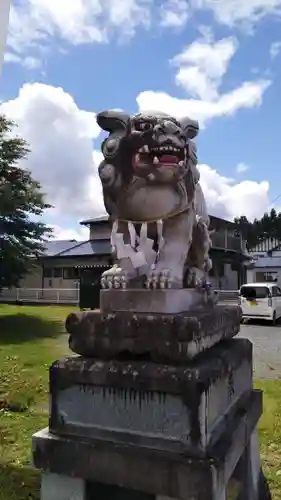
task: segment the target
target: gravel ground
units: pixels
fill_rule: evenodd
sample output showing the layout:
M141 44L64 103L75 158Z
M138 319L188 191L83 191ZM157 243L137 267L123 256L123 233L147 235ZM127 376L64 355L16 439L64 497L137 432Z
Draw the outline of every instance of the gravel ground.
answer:
M281 378L281 324L273 327L268 323L260 321L256 322L252 321L247 324L241 326L241 330L239 336L249 339L253 344L254 348L254 374L256 379L273 378Z

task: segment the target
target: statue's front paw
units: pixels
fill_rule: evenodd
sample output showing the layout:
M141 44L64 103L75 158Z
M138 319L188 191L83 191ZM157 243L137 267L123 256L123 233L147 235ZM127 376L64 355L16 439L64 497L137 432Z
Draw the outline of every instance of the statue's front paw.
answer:
M129 273L117 265L114 265L112 268L102 274L101 281L101 287L104 289L126 289L129 283L133 276Z
M159 271L156 269L151 269L149 273L147 275L145 286L149 289L155 289L159 288L162 289L166 289L171 288L172 282L171 275L171 271L168 269L163 269Z
M194 288L199 287L202 283L204 279L205 273L201 270L197 268L193 267L191 268L190 268L188 273L187 282L188 287Z

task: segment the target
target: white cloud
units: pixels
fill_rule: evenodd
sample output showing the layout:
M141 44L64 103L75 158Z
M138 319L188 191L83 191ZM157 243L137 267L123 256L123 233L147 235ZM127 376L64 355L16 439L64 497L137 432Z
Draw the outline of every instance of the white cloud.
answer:
M239 88L222 95L215 101L209 101L190 99L181 99L171 96L165 92L149 91L141 92L137 97L137 102L141 111L152 109L169 113L177 117L190 116L195 119L199 120L201 128L204 128L209 120L219 117L234 115L241 108L249 109L261 104L263 95L265 91L272 83L268 80L258 80L254 82L244 82Z
M240 163L236 166L236 172L238 173L242 173L246 172L249 168L250 167L246 164L242 162Z
M86 229L73 230L68 224L65 228L60 221L71 218L76 220L98 216L104 213L101 185L97 173L97 165L102 159L101 152L94 148L93 141L99 134L94 113L79 109L72 97L61 88L35 83L24 85L15 99L2 104L0 110L16 121L20 125L16 132L30 143L31 151L27 164L35 178L41 182L49 201L55 204L55 209L49 210L45 218L52 220L56 217L55 236L61 239L87 239ZM210 213L231 219L235 216L244 214L250 218L261 215L269 206L268 193L269 187L267 182L244 181L235 184L233 180L220 175L217 171L206 165L200 165L201 181L207 201ZM170 99L170 111L178 115L187 113L195 116L186 109L191 106L189 101L174 100L166 94L166 99ZM232 104L219 104L225 112L230 112ZM234 98L223 96L222 102L232 103ZM198 110L198 101L190 101L196 104ZM258 98L256 93L253 103ZM184 113L179 112L184 106ZM215 115L213 110L209 117ZM219 106L216 102L211 106ZM248 103L251 94L247 98ZM153 100L148 99L153 104Z
M230 60L235 53L238 47L237 40L233 37L218 40L217 42L203 39L194 42L188 46L179 54L173 58L172 63L178 67L178 71L176 77L176 82L181 86L192 96L207 100L214 100L218 98L218 90L222 82L223 77L227 71Z
M52 239L61 240L75 240L79 241L88 240L89 236L89 229L85 227L79 227L76 229L70 228L66 228L56 225L49 225L49 227L53 229L52 235Z
M62 217L66 215L78 218L102 213L104 209L101 194L101 188L93 155L93 139L97 138L100 131L95 119L95 114L78 108L72 97L60 88L38 83L26 84L20 89L18 97L1 105L0 110L18 123L17 133L29 142L31 150L27 165L32 172L34 177L40 181L47 195L47 200L55 206L54 212Z
M251 220L256 217L260 217L268 210L269 202L268 196L269 192L269 184L267 181L259 182L247 180L235 184L234 180L220 175L216 170L207 165L203 164L199 165L201 185L205 195L209 212L211 214L231 220L235 217L245 215Z
M185 0L168 0L161 6L160 15L160 22L161 26L165 27L178 28L184 26L189 18L190 12L190 8L188 2Z
M93 43L106 43L114 33L118 33L121 37L131 37L138 26L149 26L150 17L149 0L126 0L119 2L112 0L20 0L11 8L8 41L8 48L18 54L23 53L27 50L39 50L55 38L57 46L61 40L73 45Z
M210 31L207 37L194 42L177 55L170 61L178 68L174 79L193 97L198 95L199 99L179 99L164 92L148 90L140 93L137 97L137 102L140 110L144 111L152 109L166 112L179 117L187 115L198 120L202 129L210 119L217 117L234 115L240 108L250 109L261 104L264 92L272 84L269 79L260 79L244 82L238 87L225 93L220 93L219 90L228 67L229 61L237 49L237 40L231 37L217 41L213 40Z
M273 43L272 42L270 49L270 55L271 59L275 59L279 54L281 50L281 41L277 41Z
M114 36L121 40L134 36L138 28L149 28L153 30L158 28L173 29L182 28L197 11L212 11L217 22L231 27L242 26L252 27L269 14L279 16L281 12L281 0L164 0L158 3L151 0L80 0L18 0L11 6L8 40L8 52L17 55L23 54L36 59L43 56L40 51L56 47L60 52L62 41L72 45L100 43L108 43ZM194 76L189 68L189 75ZM18 61L22 65L22 58Z
M4 55L4 61L7 63L15 64L19 64L29 69L35 69L41 66L41 59L30 56L27 56L19 55L15 53L11 52L6 52Z
M217 22L232 27L243 24L249 26L253 26L269 15L280 16L281 14L281 0L194 0L194 7L200 9L207 9L212 11Z

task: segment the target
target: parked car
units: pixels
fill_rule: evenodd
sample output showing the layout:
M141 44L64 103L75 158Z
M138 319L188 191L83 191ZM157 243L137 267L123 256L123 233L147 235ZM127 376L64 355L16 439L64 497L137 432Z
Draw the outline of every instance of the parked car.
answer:
M281 290L274 281L269 283L262 282L258 283L248 283L241 286L239 294L239 302L242 309L242 321L246 319L261 319L268 320L275 324L277 319L281 317Z

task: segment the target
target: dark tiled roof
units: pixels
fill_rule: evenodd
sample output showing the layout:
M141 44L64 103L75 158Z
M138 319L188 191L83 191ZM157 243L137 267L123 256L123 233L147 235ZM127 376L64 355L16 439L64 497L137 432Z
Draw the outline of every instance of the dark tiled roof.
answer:
M103 222L105 222L109 220L109 216L107 215L102 215L104 216L95 217L97 218L88 219L81 221L80 222L81 225L86 225L98 223ZM210 219L214 221L226 223L225 224L233 225L233 222L222 218L216 217L218 216L209 215Z
M111 250L110 239L106 240L92 240L80 242L80 243L69 249L67 249L59 254L60 257L75 257L82 256L101 255L110 254Z
M45 241L44 248L45 246L44 255L47 256L54 256L77 245L79 243L75 240L50 240L46 242Z
M109 216L107 215L102 215L104 216L95 217L97 218L88 219L81 221L80 222L81 225L86 225L96 223L105 222L109 220Z

